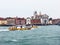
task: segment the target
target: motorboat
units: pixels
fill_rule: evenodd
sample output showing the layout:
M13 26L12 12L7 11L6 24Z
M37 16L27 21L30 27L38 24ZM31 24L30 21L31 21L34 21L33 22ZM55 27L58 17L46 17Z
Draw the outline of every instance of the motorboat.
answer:
M29 30L37 28L39 26L32 25L34 26L30 26L22 25L16 25L18 26L13 26L9 27L10 32L11 31L18 30Z

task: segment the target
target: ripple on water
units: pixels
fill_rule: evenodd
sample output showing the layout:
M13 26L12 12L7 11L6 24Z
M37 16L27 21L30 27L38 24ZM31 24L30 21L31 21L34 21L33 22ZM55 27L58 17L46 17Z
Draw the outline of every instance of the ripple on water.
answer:
M1 31L4 30L9 30L7 29L0 29L1 30L0 33L0 45L60 45L60 26L54 26L56 25L52 26L41 26L40 28L31 30L21 31Z

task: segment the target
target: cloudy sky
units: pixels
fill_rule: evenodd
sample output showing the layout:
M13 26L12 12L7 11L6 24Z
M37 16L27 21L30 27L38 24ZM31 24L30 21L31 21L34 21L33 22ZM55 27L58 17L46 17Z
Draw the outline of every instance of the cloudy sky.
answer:
M17 16L20 17L28 17L32 16L34 11L41 12L42 14L46 14L45 13L51 17L56 18L60 18L60 0L0 0L0 17L10 17L8 16L13 17Z

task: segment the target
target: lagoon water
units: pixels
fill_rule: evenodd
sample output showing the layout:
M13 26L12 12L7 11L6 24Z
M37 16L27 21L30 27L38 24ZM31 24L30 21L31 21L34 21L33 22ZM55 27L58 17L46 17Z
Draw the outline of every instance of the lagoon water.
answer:
M49 25L51 26L40 26L39 28L31 30L27 30L23 31L25 30L21 31L10 31L9 32L8 27L4 27L0 26L0 45L60 45L60 26L56 25L51 25L53 26Z

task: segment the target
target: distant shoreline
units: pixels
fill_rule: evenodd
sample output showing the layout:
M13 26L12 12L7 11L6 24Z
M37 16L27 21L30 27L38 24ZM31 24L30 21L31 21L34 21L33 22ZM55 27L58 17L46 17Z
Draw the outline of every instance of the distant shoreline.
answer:
M31 24L34 25L39 26L43 26L54 25L60 25L60 24ZM1 26L16 26L14 25L0 25ZM29 25L31 25L30 23Z

